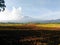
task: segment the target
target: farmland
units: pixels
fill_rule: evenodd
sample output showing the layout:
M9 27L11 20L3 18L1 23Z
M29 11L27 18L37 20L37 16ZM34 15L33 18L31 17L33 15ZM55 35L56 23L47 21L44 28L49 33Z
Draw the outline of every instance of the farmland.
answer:
M24 29L29 30L27 29L34 30L60 30L60 24L0 24L0 30L5 30L3 29L10 30L8 29L13 30L13 29L18 30L16 29L21 30L19 29L26 30Z
M56 45L60 44L60 24L33 24L29 23L31 24L0 24L0 41L2 45L3 43L7 45L12 45L10 44L15 45L20 45L18 44L23 45L30 45L28 44L32 45L36 45L34 44L38 45L36 44L40 45L41 42L41 45L43 44L43 45L47 44L45 45L49 44L47 45L51 44L50 45L55 45L56 43ZM52 40L52 44L51 43Z
M38 27L42 26L43 27L60 27L60 24L37 24Z

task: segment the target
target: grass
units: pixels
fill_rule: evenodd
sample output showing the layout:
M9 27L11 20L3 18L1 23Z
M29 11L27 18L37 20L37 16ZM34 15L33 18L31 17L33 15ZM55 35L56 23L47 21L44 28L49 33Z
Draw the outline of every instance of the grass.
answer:
M60 27L60 24L36 24L37 27Z
M13 29L11 30L16 29L20 29L18 30L22 29L23 30L25 29L28 30L26 29L31 30L60 30L60 24L0 24L0 30L3 29L1 30L8 29L6 30Z
M0 26L28 26L26 25L31 26L43 27L60 27L60 24L0 24Z
M22 24L0 24L0 26L20 26L24 24Z

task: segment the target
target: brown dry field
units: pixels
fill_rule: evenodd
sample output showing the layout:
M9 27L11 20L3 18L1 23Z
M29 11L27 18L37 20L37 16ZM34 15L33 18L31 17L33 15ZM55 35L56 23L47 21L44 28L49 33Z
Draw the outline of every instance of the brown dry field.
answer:
M59 31L60 29L60 24L0 24L0 30L54 30Z

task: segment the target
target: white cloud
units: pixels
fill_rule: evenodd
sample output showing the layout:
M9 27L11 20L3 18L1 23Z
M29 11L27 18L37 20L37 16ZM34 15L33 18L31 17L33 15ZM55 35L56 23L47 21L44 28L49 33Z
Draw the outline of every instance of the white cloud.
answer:
M0 12L0 22L7 22L16 21L14 22L19 21L19 23L21 19L21 22L23 18L24 20L24 16L22 16L22 14L21 10L22 12L21 7L17 8L13 7L12 11L11 11L7 9L3 12ZM56 19L60 19L60 11L54 11L47 9L43 8L41 9L40 10L40 15L38 15L32 16L32 15L29 17L36 18L42 20L49 20Z
M0 22L3 22L8 21L6 22L10 21L15 20L17 21L21 19L22 18L24 17L20 14L23 13L21 11L21 7L17 8L13 7L13 10L11 11L7 9L3 12L0 12Z

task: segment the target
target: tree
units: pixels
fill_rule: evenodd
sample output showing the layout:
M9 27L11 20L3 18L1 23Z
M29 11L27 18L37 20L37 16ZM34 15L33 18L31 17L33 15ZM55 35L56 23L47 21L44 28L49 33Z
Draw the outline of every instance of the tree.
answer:
M5 3L5 1L4 0L0 0L0 11L4 11L6 6Z

